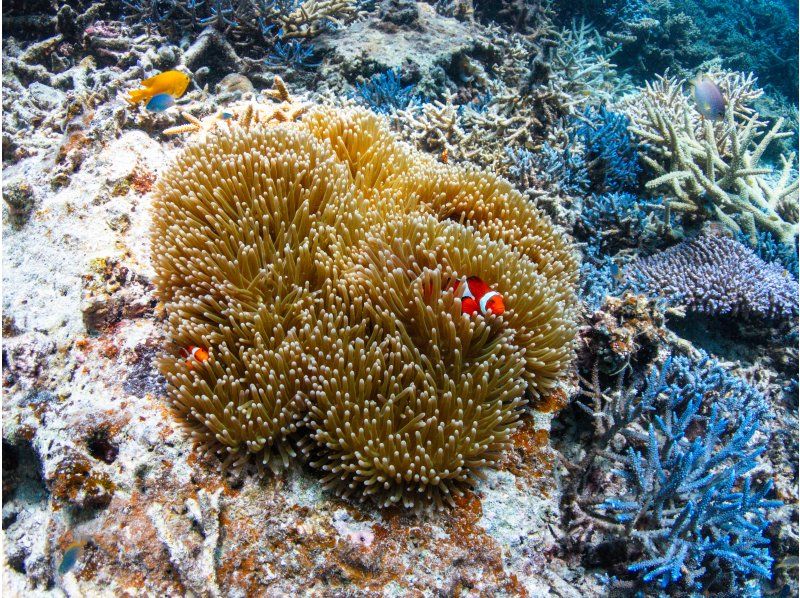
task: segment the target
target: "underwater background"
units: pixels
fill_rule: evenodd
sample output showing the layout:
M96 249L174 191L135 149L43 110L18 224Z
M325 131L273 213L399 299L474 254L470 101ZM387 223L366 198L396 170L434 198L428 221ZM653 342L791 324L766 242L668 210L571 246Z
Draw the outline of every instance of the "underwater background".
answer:
M2 373L3 593L23 596L798 596L798 3L784 0L123 0L55 2L36 0L3 2L2 65Z

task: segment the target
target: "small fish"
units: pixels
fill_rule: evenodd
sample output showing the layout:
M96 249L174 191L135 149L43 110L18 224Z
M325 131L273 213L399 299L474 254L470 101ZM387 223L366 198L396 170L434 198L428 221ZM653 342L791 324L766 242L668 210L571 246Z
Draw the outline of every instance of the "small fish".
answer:
M142 88L129 91L128 103L133 104L137 104L150 99L160 94L168 94L174 98L178 98L182 96L186 90L190 81L189 76L182 72L174 70L166 71L142 81Z
M198 363L204 363L209 357L208 350L202 347L190 346L186 348L181 348L180 352L181 356L185 358L187 364L190 368L194 366Z
M153 96L147 104L145 109L155 112L161 112L174 105L176 100L170 94L164 93Z
M703 116L712 120L718 120L724 118L726 107L726 103L719 86L706 76L700 75L694 82L694 97L697 104L697 109Z
M612 276L616 281L621 282L623 278L623 272L617 263L612 263L610 270Z
M224 111L220 113L219 117L223 120L228 120L233 118L233 113L225 111Z
M451 288L455 296L461 298L462 314L474 315L478 313L485 315L490 313L498 316L503 314L505 310L504 302L502 297L498 292L491 290L487 284L481 279L475 276L464 277L453 284Z
M87 540L84 539L80 540L74 541L67 546L65 550L60 564L58 568L58 573L63 576L72 569L80 558L87 543Z

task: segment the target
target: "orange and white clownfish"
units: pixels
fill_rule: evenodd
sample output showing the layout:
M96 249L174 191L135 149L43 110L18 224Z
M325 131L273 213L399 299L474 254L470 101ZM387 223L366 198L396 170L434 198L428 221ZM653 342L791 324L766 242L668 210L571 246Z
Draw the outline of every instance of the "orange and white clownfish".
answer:
M451 288L455 296L461 298L462 314L474 315L478 313L485 315L490 313L498 316L503 314L505 310L503 298L498 292L493 290L481 279L475 276L464 277L454 282Z
M191 367L198 362L201 363L206 361L209 357L208 350L202 347L192 346L190 345L189 347L180 349L181 356L185 358L188 366Z

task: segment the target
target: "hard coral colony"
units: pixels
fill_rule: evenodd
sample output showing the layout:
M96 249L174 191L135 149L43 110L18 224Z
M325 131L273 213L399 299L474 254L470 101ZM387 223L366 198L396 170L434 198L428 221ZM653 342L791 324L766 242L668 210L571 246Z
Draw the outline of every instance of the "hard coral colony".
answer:
M397 142L377 116L365 110L316 108L297 123L232 125L191 143L157 184L152 239L159 293L167 308L173 356L160 361L174 409L200 442L233 464L252 456L274 468L285 467L297 450L323 473L323 483L343 496L373 497L382 505L450 504L481 475L479 468L496 465L520 420L526 399L551 392L569 364L575 327L575 260L567 243L551 224L504 181L473 168L444 165ZM461 315L466 296L452 290L462 276L479 276L507 301L506 309ZM179 347L208 346L210 357L199 366L188 367Z

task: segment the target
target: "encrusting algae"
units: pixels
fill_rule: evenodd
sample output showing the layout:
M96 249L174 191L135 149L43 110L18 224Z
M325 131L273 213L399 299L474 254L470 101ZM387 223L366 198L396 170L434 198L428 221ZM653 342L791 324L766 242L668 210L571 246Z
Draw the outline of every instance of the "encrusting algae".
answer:
M481 475L480 468L497 464L530 400L552 392L571 360L576 314L576 262L565 238L507 182L474 168L444 164L397 141L379 117L363 109L313 108L298 121L252 120L252 107L226 121L226 126L202 130L157 183L152 236L157 288L168 313L169 355L160 361L174 411L200 443L235 465L254 457L274 468L285 466L297 450L323 473L323 483L341 495L410 507L450 504ZM475 277L502 300L491 309L464 311L457 282ZM188 347L207 350L207 359L187 361Z

